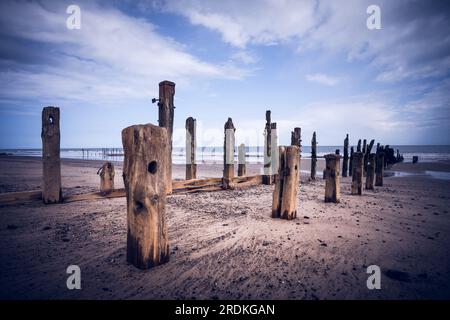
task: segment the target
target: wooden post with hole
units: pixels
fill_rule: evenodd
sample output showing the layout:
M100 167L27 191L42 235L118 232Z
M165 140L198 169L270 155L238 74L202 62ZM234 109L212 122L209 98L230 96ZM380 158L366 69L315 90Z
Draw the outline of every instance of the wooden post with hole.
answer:
M311 174L310 176L312 180L315 180L316 174L317 155L317 149L316 151L317 145L316 136L316 132L313 132L313 135L311 143Z
M352 166L353 170L352 178L351 193L353 195L361 195L362 193L362 182L363 160L363 153L361 152L355 152L353 155L353 162Z
M98 173L100 176L100 191L102 195L105 195L114 191L114 183L115 171L114 166L111 162L107 162L103 164L103 166L99 169Z
M124 155L123 177L127 201L127 222L128 226L127 237L127 261L140 269L146 269L169 261L169 245L166 221L166 183L172 183L167 180L165 160L169 151L167 128L148 124L146 125L136 125L125 128L122 132L122 139Z
M246 155L245 144L240 144L238 148L238 176L245 176L246 174Z
M185 124L186 131L186 144L185 148L186 152L186 180L196 179L197 164L196 163L196 121L193 117L186 118L186 126Z
M280 218L290 220L295 218L297 214L297 196L299 185L298 181L299 179L299 169L298 165L300 152L299 147L295 146L279 146L279 164L278 173L275 179L275 187L273 195L272 214L272 218Z
M340 201L340 159L340 155L336 154L329 154L325 155L326 162L325 177L326 181L325 186L325 202L330 202L339 203Z
M42 193L42 199L45 204L55 203L59 203L63 201L62 195L61 182L60 146L60 110L56 107L44 107L42 113L42 132L41 130L42 146L43 172Z
M366 175L368 163L369 159L368 159L374 144L375 140L373 138L369 143L364 149L365 150L364 155L363 165L364 171L364 175Z
M374 188L375 168L375 157L376 157L375 153L371 153L370 155L369 153L368 159L366 175L366 180L365 189L368 190L373 190Z
M228 119L224 126L224 159L223 182L223 189L229 189L230 187L231 180L234 176L234 159L235 137L235 130L236 130L234 126L231 118Z
M377 151L376 155L375 166L375 175L376 173L375 182L375 186L383 186L384 166L384 147L380 146Z
M347 134L345 139L344 140L344 150L342 172L342 177L347 177L348 175L348 166L349 156L348 152L349 144L349 135Z
M174 103L175 87L175 83L170 81L165 80L159 83L159 100L158 104L159 110L159 118L158 122L160 127L165 127L167 130L168 141L169 149L168 158L162 165L166 166L165 173L167 175L166 180L172 182L172 140L174 117L174 110L175 108ZM169 195L172 191L172 184L168 183L166 186L166 190Z

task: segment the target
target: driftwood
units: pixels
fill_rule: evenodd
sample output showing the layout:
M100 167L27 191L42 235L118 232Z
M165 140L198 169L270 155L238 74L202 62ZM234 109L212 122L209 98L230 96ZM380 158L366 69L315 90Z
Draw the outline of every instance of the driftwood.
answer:
M208 178L206 179L199 179L175 181L172 182L173 194L180 194L198 192L218 191L223 189L222 186L223 178ZM42 199L42 190L36 190L34 191L12 192L4 193L0 193L0 205L15 205ZM125 197L126 193L124 188L118 188L107 194L100 192L87 193L81 194L69 195L64 198L64 203L106 199ZM243 188L263 184L263 175L256 175L252 176L233 177L230 182L230 188Z
M335 154L329 154L325 156L326 163L325 176L326 181L325 188L325 202L329 202L340 203L340 179L339 175L340 163L340 156Z
M361 152L357 152L353 154L353 166L352 164L353 170L352 178L351 193L353 195L361 195L362 193L362 182L363 160L363 153Z
M313 132L313 135L311 143L311 172L310 176L312 180L315 180L316 174L317 155L317 149L316 151L317 145L316 136L316 132Z
M42 194L43 202L47 204L62 202L61 175L60 152L60 110L56 107L44 107L42 113L42 133L41 131L42 145L43 173Z
M230 180L234 177L234 159L235 137L235 130L236 130L234 126L231 118L228 119L224 126L224 160L223 181L223 185L224 189L229 189Z
M347 177L348 173L348 164L349 156L348 152L349 144L349 135L347 134L345 139L344 140L344 152L342 170L342 177Z
M7 205L11 204L11 205L24 203L26 202L38 200L42 200L42 191L40 190L34 190L32 191L14 192L0 193L0 205Z
M110 162L106 162L99 170L97 173L100 175L100 191L102 194L106 194L112 192L114 189L114 180L115 174L114 165Z
M186 132L186 180L196 179L196 172L197 168L196 161L196 121L193 117L186 118L186 126L185 124Z
M275 188L273 193L272 216L274 218L280 218L290 220L295 218L297 214L297 196L299 185L298 181L299 179L299 169L298 165L299 161L299 147L295 146L289 146L285 147L279 147L279 168L277 176L276 174Z
M175 87L175 83L166 80L159 83L159 100L158 105L159 121L159 126L167 129L167 133L169 150L166 160L159 165L167 167L163 170L166 175L165 181L171 182L172 176L172 140L174 117L174 103ZM171 187L171 183L166 183L166 190L169 195L172 192Z
M165 207L166 203L166 185L172 182L167 179L165 160L169 151L167 128L149 125L137 125L126 128L122 131L122 141L125 155L124 160L123 176L127 200L127 220L128 224L127 241L127 261L140 269L146 269L163 263L169 260L169 244L167 231Z
M238 176L245 176L246 174L246 153L245 146L244 144L240 144L238 148Z

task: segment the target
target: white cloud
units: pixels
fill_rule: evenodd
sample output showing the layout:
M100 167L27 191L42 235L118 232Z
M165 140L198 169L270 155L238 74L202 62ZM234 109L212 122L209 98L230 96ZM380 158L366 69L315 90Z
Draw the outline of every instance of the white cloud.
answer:
M242 1L238 0L222 1L179 0L181 1L166 1L165 10L186 16L192 24L204 26L221 34L223 41L237 47L244 48L248 43L272 45L281 41L287 41L292 37L302 35L315 25L314 17L315 1L281 0L252 0Z
M317 74L310 74L306 75L305 79L311 82L315 82L320 84L329 86L333 86L339 83L340 81L340 79L336 77L333 77L325 74L319 73L315 73Z
M257 62L258 62L258 58L253 54L247 51L240 51L235 53L231 56L232 60L233 60L241 62L245 64L253 64Z
M6 66L0 74L0 80L4 85L0 92L1 98L14 97L26 97L50 100L57 98L74 100L83 100L111 104L133 98L143 98L148 99L151 94L156 94L157 82L166 79L182 84L201 78L241 79L249 74L247 70L240 68L229 62L219 65L205 62L188 53L183 45L170 38L161 36L154 25L145 20L128 16L117 9L98 7L93 3L86 2L82 7L81 30L68 30L65 26L66 15L64 6L53 3L50 7L34 2L1 2L0 7L3 28L0 33L43 44L45 49L52 48L46 54L48 61L37 62L33 65L16 63L2 60L2 64Z
M327 1L305 0L235 0L223 1L181 0L179 1L166 1L164 9L185 16L193 24L200 25L220 33L224 41L235 47L244 48L250 44L267 45L285 43L297 47L300 53L310 49L321 50L326 54L345 53L349 61L358 60L368 61L379 73L377 80L383 82L393 82L443 76L447 75L450 69L450 38L446 31L449 27L448 5L443 1L398 1L380 0L376 3L381 7L382 30L368 30L366 26L367 15L366 8L373 3L369 0Z

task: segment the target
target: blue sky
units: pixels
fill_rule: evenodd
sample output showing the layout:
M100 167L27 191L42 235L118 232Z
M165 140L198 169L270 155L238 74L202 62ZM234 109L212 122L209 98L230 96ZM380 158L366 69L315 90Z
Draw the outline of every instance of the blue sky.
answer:
M157 123L157 108L150 99L157 96L158 83L163 80L176 81L174 145L184 146L184 121L191 115L198 121L198 145L221 145L223 140L223 124L231 116L236 126L237 143L262 144L265 109L271 109L273 121L278 123L280 144L289 144L292 127L302 127L303 145L309 145L312 133L316 131L320 145L340 145L348 132L352 145L360 138L374 139L386 144L450 144L450 11L448 1L378 1L350 0L346 1L290 0L209 1L193 0L164 1L0 1L0 148L40 147L41 111L43 106L53 105L61 108L61 147L116 147L121 145L120 131L127 126L140 123ZM76 3L81 9L81 30L69 30L66 26L66 7ZM366 26L367 6L377 4L381 10L381 30L369 30Z

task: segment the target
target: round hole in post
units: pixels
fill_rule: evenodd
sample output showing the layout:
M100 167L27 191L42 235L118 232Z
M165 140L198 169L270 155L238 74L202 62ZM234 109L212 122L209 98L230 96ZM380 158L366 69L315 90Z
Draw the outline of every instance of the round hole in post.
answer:
M148 165L148 171L149 173L154 174L157 172L157 162L155 161L151 161Z
M53 116L49 116L49 123L52 124L54 123L54 119Z
M139 201L135 201L135 204L134 209L135 213L139 213L144 207L143 203Z

